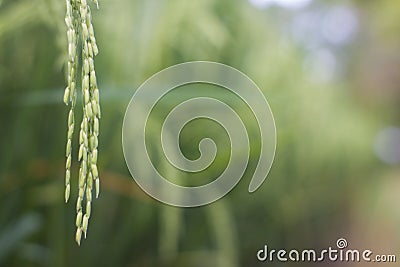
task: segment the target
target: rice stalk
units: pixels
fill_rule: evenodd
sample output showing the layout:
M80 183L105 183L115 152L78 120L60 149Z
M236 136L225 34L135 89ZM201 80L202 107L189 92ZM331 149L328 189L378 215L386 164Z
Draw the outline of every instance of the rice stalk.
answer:
M75 123L75 117L74 113L76 104L78 77L78 65L81 72L81 83L83 110L83 117L80 125L79 142L78 161L80 161L79 176L79 191L76 206L76 225L77 229L76 234L76 242L80 245L83 232L86 239L91 211L93 184L95 182L95 188L96 198L99 196L100 184L97 165L98 151L99 120L101 116L99 100L99 92L94 64L94 58L98 53L98 49L95 38L91 15L91 10L86 0L66 0L67 9L65 21L67 26L68 52L67 73L67 85L64 95L64 101L66 105L70 107L68 118L68 129L66 153L66 158L65 201L68 202L70 195L71 162L72 154L72 138L74 133ZM99 7L97 0L92 1Z

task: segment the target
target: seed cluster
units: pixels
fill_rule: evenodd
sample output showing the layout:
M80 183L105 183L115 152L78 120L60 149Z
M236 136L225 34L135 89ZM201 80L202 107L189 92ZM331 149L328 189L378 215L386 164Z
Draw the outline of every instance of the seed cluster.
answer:
M66 176L65 201L68 202L70 195L71 161L72 149L72 139L74 132L75 119L74 112L76 104L77 92L77 72L78 66L81 68L81 83L83 103L83 117L80 127L78 160L80 161L79 176L79 192L76 207L76 225L77 229L76 234L76 242L80 245L82 234L86 237L89 219L91 214L92 192L94 186L96 194L96 198L98 197L100 184L97 166L98 148L99 120L101 116L99 101L99 91L97 86L96 75L94 65L94 58L98 53L98 49L91 20L91 10L86 0L66 0L67 8L65 21L67 26L68 52L68 62L67 66L68 78L67 85L64 96L64 101L66 105L70 105L70 109L68 117L68 135L66 151ZM78 44L81 51L81 63L78 65L79 58ZM93 0L94 3L98 6L97 0Z

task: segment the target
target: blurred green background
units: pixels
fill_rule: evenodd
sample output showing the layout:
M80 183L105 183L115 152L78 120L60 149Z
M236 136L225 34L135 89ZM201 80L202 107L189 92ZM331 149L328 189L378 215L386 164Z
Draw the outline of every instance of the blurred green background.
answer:
M291 0L101 0L99 10L92 9L95 29L100 52L95 61L101 95L102 111L99 164L102 187L100 198L94 202L88 237L79 248L74 241L77 181L72 179L72 202L64 205L64 160L68 111L61 101L65 85L66 29L64 24L65 2L60 0L0 0L0 266L280 266L315 266L309 263L259 263L255 255L265 244L274 249L334 248L337 238L346 238L351 248L370 249L376 254L397 254L400 248L400 120L400 2L389 0L373 1ZM231 65L250 76L263 91L275 115L278 139L275 161L267 180L253 195L247 192L250 176L246 176L232 192L222 200L202 208L180 209L166 206L146 196L134 182L126 168L121 145L121 131L124 112L135 89L150 76L168 66L192 60L209 60ZM356 266L349 263L315 263L319 266ZM193 149L193 144L183 143L183 151ZM77 165L75 161L73 168L76 175Z

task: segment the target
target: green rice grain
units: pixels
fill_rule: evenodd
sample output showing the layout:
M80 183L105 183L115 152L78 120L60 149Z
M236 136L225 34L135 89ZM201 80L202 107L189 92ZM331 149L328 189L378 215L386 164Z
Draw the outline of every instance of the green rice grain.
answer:
M65 20L67 28L68 51L67 74L67 86L65 90L63 100L70 108L68 116L68 130L66 150L66 158L65 201L68 202L70 195L70 184L72 157L72 140L74 132L75 122L75 111L77 94L76 89L79 80L81 81L82 98L83 108L83 117L80 126L78 160L80 163L78 189L78 198L76 204L76 225L77 229L75 239L79 246L81 242L82 231L86 237L91 212L93 184L95 181L96 199L100 190L100 185L97 165L98 151L98 141L100 112L99 93L94 63L94 58L98 53L98 48L96 42L91 16L91 10L86 0L66 0L66 4L67 10ZM81 72L81 79L78 78L78 65ZM93 0L97 7L98 9L98 0ZM78 64L79 59L82 61Z

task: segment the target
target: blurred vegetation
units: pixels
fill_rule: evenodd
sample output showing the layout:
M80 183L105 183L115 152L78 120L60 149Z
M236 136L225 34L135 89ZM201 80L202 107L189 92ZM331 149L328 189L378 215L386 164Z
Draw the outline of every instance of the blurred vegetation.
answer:
M274 248L317 248L331 246L339 237L346 237L352 246L371 249L383 253L394 253L400 250L399 222L400 163L389 165L379 160L374 150L375 139L380 131L389 126L399 126L400 104L400 3L395 1L314 1L300 9L272 6L262 9L245 0L114 0L101 0L99 10L93 10L94 24L100 52L96 62L103 112L101 127L99 164L102 183L101 197L94 203L89 238L78 248L74 241L74 204L63 204L64 162L67 110L62 102L65 77L66 38L64 20L65 11L64 0L0 0L0 266L258 266L256 252L266 244ZM127 104L135 89L150 76L168 66L192 60L209 60L228 64L242 71L252 78L264 92L274 113L277 127L278 143L275 162L266 182L254 195L246 193L251 173L247 174L237 187L224 199L205 207L192 209L179 209L160 204L143 193L132 180L125 164L121 144L122 121ZM183 135L183 150L189 151L194 148L187 143L195 129ZM78 194L73 186L72 199ZM340 35L347 30L348 36Z

